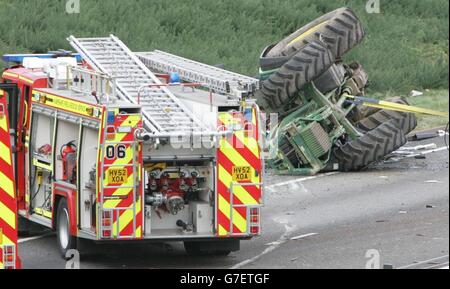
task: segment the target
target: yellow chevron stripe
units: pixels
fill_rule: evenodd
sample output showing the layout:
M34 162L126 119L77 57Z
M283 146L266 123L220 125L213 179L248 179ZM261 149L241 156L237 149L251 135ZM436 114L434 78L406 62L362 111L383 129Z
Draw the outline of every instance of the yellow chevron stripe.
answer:
M221 150L235 166L243 166L252 167L242 155L233 148L231 144L224 138L222 138L220 145ZM259 177L253 175L252 178L252 183L259 183L260 181Z
M16 217L14 212L7 207L2 203L0 201L0 218L6 222L9 226L15 230L16 228Z
M219 236L227 236L228 232L225 230L223 226L219 224L219 227L218 232Z
M234 194L243 204L248 205L257 205L260 203L252 197L245 189L244 187L240 186L234 186L233 189ZM219 178L225 186L230 187L231 187L231 183L233 182L232 177L229 173L223 166L219 164Z
M7 126L7 121L6 117L4 117L0 119L0 129L1 129L5 132L9 134Z
M242 217L234 208L233 210L233 224L242 232L246 232L247 230L247 220ZM219 194L219 209L229 220L230 218L230 205L228 201ZM232 228L229 229L232 230Z
M130 210L127 210L121 215L119 220L120 222L119 232L122 232L124 228L130 224L133 220L134 218L132 209L128 209ZM140 198L136 203L136 215L140 213L141 209L141 203ZM117 219L115 223L114 221L113 229L113 232L115 236L118 236L117 231Z
M115 208L119 205L122 200L107 200L106 202L105 200L103 207L107 209L110 209ZM126 188L118 188L113 194L113 196L125 196L129 194L134 189ZM130 176L128 177L132 177L134 176Z
M0 170L0 183L2 187L2 188L7 194L13 198L15 197L14 194L14 184L12 180L11 180L5 175Z
M136 238L141 238L142 236L142 227L140 226L139 225L136 229Z
M139 122L141 118L140 116L131 115L124 121L122 126L127 127L136 127ZM120 142L130 133L116 133L114 142Z
M247 137L243 131L238 131L240 132L236 132L235 135L245 146L248 150L252 152L258 159L259 157L259 144L255 138L251 137Z
M8 165L11 165L11 151L9 147L7 146L2 142L0 142L0 158L4 160Z

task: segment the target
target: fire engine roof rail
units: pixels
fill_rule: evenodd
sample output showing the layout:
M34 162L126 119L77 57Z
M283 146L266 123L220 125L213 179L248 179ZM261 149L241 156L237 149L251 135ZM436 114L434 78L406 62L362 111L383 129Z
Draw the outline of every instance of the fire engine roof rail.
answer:
M113 35L108 37L100 38L77 38L70 36L68 40L73 48L82 55L84 59L93 69L111 75L116 81L118 98L123 101L141 105L146 129L153 134L175 135L188 131L200 132L206 129L181 102L178 98L171 93L168 88L163 86L159 87L154 85L163 84L128 48L122 41Z
M253 78L205 64L161 51L156 50L151 52L144 52L136 53L137 57L151 70L169 74L172 73L178 73L181 79L185 81L203 84L216 92L225 94L231 97L237 98L241 98L246 95L252 94L259 87L259 79Z

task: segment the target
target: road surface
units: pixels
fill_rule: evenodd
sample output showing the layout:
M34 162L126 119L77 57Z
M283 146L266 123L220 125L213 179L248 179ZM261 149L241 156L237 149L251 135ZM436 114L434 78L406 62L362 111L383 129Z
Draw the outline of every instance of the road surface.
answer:
M86 255L81 256L80 268L230 268L253 269L278 268L366 268L366 265L388 264L396 268L411 266L421 268L448 266L449 242L449 156L447 149L426 155L426 159L409 158L396 162L382 163L363 172L322 175L311 178L303 177L275 176L269 173L267 179L266 205L262 213L263 236L253 240L241 242L241 251L233 253L228 257L200 257L196 258L188 257L180 243L145 245L95 247ZM59 257L55 235L38 232L31 238L21 239L19 248L24 268L65 268L66 263ZM439 148L445 146L442 138L407 144L414 145L436 143Z

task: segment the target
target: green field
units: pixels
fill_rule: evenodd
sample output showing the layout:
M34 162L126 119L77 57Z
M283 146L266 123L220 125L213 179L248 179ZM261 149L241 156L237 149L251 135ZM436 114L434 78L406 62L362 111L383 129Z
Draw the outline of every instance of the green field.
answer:
M44 52L61 48L70 49L65 39L71 34L80 37L102 36L114 33L136 51L163 50L211 64L223 63L227 69L253 76L257 74L259 54L266 45L276 42L302 25L331 10L345 5L354 9L363 21L367 35L364 42L344 57L348 60L359 60L368 70L371 81L370 92L396 93L404 95L413 89L419 90L434 89L448 90L449 0L381 0L381 14L368 14L365 9L366 0L333 1L327 0L139 0L132 1L94 0L80 0L81 10L79 14L66 14L66 0L0 0L0 53Z

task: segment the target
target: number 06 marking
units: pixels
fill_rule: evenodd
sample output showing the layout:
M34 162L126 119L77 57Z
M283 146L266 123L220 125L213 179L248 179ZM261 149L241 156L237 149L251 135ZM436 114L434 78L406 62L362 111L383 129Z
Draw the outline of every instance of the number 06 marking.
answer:
M115 159L116 157L119 159L124 159L126 156L126 146L124 145L116 145L118 146L112 145L108 145L106 148L106 158L111 159Z

